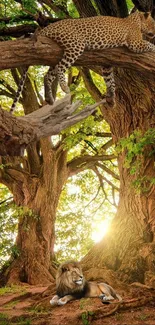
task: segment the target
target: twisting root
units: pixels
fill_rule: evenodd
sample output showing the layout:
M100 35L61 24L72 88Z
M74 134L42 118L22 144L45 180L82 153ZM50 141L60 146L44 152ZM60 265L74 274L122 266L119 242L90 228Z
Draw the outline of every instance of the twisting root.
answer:
M134 308L146 305L149 302L154 301L154 297L151 295L152 296L143 297L135 299L131 299L129 300L123 301L116 306L116 307L111 310L107 312L103 312L105 311L101 308L98 309L93 311L93 313L91 317L91 319L97 319L107 317L113 315L117 310L122 309L120 310L125 310L130 308Z

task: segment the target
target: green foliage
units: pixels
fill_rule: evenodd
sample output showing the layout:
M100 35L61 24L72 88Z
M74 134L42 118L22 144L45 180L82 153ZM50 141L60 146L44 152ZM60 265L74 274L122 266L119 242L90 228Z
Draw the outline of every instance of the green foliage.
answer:
M93 304L93 302L91 298L83 298L81 299L80 300L80 309L82 310Z
M7 17L7 16L11 18L9 21L9 24L12 25L16 22L16 18L20 15L21 19L20 24L22 21L22 16L24 17L27 13L28 12L32 14L33 14L37 13L38 7L37 1L33 0L22 0L21 5L20 3L13 0L1 0L1 16Z
M81 315L83 325L89 325L90 324L88 318L88 316L87 312L83 312Z
M18 245L13 245L11 248L11 256L16 259L18 256L19 258L20 252L20 251L18 247L16 246Z
M152 185L153 184L155 184L155 178L151 178L146 176L147 175L143 175L143 165L145 158L152 157L153 157L155 153L155 149L154 145L155 141L155 129L149 128L151 129L147 130L143 135L140 130L136 130L127 138L122 138L117 146L116 150L119 154L125 150L125 156L124 167L130 169L130 174L136 176L136 178L133 182L133 184L137 190L141 190L146 191L148 190L148 183Z
M28 319L22 319L24 320L20 319L18 321L18 325L31 325L32 323L31 319L27 318Z
M155 129L151 129L151 128L148 130L143 134L142 133L140 130L136 130L127 138L122 138L119 143L117 147L117 151L120 152L124 150L125 149L127 150L126 159L126 167L130 167L131 164L134 158L138 156L136 155L143 155L145 150L148 146L153 145L153 147L150 152L150 149L149 152L149 156L153 155L155 152L154 146L155 140Z
M45 306L39 305L38 306L34 306L33 308L33 306L29 308L29 310L33 316L37 315L37 316L41 314L42 315L47 315L49 312L49 306Z
M10 71L8 70L4 70L6 71L0 71L0 82L1 100L2 108L9 111L12 103L13 102L14 94L12 94L10 89L8 89L8 85L15 91L17 91L17 85L14 80ZM37 88L39 93L42 94L43 90L43 83L44 85L43 79L45 74L47 70L47 67L44 67L37 66L33 67L29 67L28 71L28 75L30 79L32 86L35 92L35 85ZM16 116L20 116L23 115L23 107L19 101L17 105L15 113ZM21 77L18 71L17 72L20 80ZM39 103L39 99L38 97L38 101Z
M75 6L74 4L73 6L73 2L70 0L69 1L67 0L67 5L68 11L70 16L74 18L78 18L79 16L79 14Z
M133 2L130 0L128 0L126 1L129 11L132 9L133 9L134 5L133 7Z
M90 325L89 319L92 315L93 317L94 312L90 311L86 311L82 312L81 316L83 325Z
M91 0L91 2L95 9L98 14L99 16L100 14L100 12L97 5L97 1L95 0Z
M31 325L32 323L30 319L26 317L27 318L20 316L22 317L18 317L15 321L11 322L9 319L7 314L1 313L0 314L0 324L3 325L11 325L15 324L22 325Z
M1 313L0 314L0 324L3 325L10 325L10 322L9 322L7 314Z
M0 268L12 253L17 254L17 252L16 248L14 244L17 230L18 216L20 214L21 208L17 209L12 200L12 198L6 187L2 185L0 185L0 214L0 264Z
M14 300L12 301L11 301L5 304L5 308L6 310L12 308L14 308L19 302L19 300Z
M127 0L126 2L129 10L131 10L133 7L133 2L131 0Z
M0 16L5 18L8 17L9 17L9 22L7 23L7 27L21 25L23 22L25 25L25 21L28 24L36 24L36 22L30 20L30 17L38 12L38 6L37 1L33 0L26 0L21 2L12 0L1 0L0 11ZM1 21L0 24L0 28L6 28L6 23L5 21ZM5 40L9 39L13 39L9 36L5 36ZM29 19L27 18L28 16L29 18Z
M24 216L22 215L26 214L29 217L38 218L38 216L33 214L32 210L25 208L21 207L17 207L14 203L12 199L13 199L10 192L8 190L4 185L0 185L0 269L5 263L5 266L9 265L9 257L16 258L20 255L20 251L15 242L16 237L17 233L17 229L19 218ZM26 228L24 228L25 231L29 231L29 229L26 223L22 225Z
M24 10L28 10L29 11L33 14L37 13L38 6L37 1L33 0L22 0L22 6Z
M26 293L26 289L22 286L14 285L10 285L12 286L8 286L2 287L0 289L0 295L8 294L11 293L16 294L14 293L19 293L20 295L24 294L23 295Z
M8 315L3 313L0 313L0 324L3 325L11 325L15 324L22 325L31 325L32 323L31 319L30 319L26 317L26 318L22 316L19 317L14 320L13 322L9 320Z
M14 324L23 325L31 325L32 323L31 319L27 318L26 316L26 318L23 316L18 317L15 321L16 323ZM13 325L14 323L15 322L12 323L11 321L10 325Z
M10 12L12 15L12 17L14 17L19 14L20 10L20 7L18 3L13 0L1 0L1 4L0 8L1 12L0 12L2 17L5 17L10 16Z
M109 127L107 123L103 119L101 115L100 110L98 110L95 116L91 115L86 119L67 129L62 132L62 134L65 134L64 145L65 149L69 150L68 155L68 160L72 159L75 155L78 156L82 154L89 154L94 153L90 148L84 141L85 140L90 141L99 153L102 146L105 140L106 143L107 139L96 137L96 132L109 132ZM85 86L83 81L81 80L76 89L74 100L80 100L82 103L80 110L82 110L85 106L94 104L94 101L87 90ZM105 90L105 85L101 86L103 78L92 72L92 75L97 86L102 88L102 92L106 91ZM73 68L73 75L77 73L77 69Z
M8 319L8 315L3 313L0 313L0 320L4 319Z
M95 151L99 154L102 147L104 143L108 141L107 137L106 139L96 136L96 132L110 132L108 124L103 119L99 109L98 109L95 116L92 115L80 122L73 126L69 128L64 130L62 133L64 136L63 144L64 142L64 149L68 150L68 160L72 159L76 156L80 156L86 154L95 154L94 150L87 145L85 141L90 141L96 150ZM74 101L79 100L82 102L80 109L81 110L88 105L94 104L94 101L89 93L86 88L82 79L80 82L75 89L74 97ZM96 86L104 93L105 91L105 86L102 77L93 72L91 73ZM72 68L72 75L75 76L77 75L78 71L76 68ZM62 97L62 91L58 92L58 97ZM114 149L111 150L114 152Z
M98 234L98 241L104 233L104 224L105 220L109 222L113 219L114 214L116 210L103 196L102 190L98 190L98 180L92 171L85 171L70 179L69 179L61 194L59 205L57 212L56 227L56 236L55 251L57 260L63 262L64 260L73 258L79 259L85 255L94 244L93 237L96 241L96 234L100 229L101 234ZM110 189L105 184L105 190L107 193L109 200L111 195L110 193Z

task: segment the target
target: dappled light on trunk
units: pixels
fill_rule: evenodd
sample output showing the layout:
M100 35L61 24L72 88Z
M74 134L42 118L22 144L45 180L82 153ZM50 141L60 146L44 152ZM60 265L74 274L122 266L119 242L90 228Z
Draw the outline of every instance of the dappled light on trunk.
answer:
M154 240L155 222L154 216L155 206L155 187L153 182L150 181L154 179L154 156L153 145L145 145L143 155L135 155L131 161L131 165L127 168L125 164L126 160L127 150L125 149L118 154L118 160L120 175L120 199L117 213L113 221L109 232L100 243L96 244L83 260L82 263L86 269L96 267L100 268L104 266L116 272L118 278L123 281L131 283L134 282L141 282L154 287L155 285L155 244ZM117 103L116 107L108 110L103 107L102 111L105 118L110 125L113 139L116 144L122 138L127 138L135 129L140 130L143 134L150 128L155 128L154 109L154 93L150 91L154 86L154 77L146 79L143 75L138 75L132 71L117 70L116 74L117 86ZM134 165L137 159L137 169L134 174L129 173L134 161ZM138 182L139 188L135 187ZM140 165L138 170L138 161Z

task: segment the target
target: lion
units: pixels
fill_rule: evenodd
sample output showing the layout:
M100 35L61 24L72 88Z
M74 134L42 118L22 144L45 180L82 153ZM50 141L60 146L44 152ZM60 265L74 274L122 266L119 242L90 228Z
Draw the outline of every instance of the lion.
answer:
M56 295L50 301L51 306L59 305L63 305L70 301L75 299L79 299L84 297L88 298L95 297L99 297L102 301L102 303L120 303L122 300L121 296L117 294L113 288L109 285L105 283L99 283L88 281L86 281L83 275L81 266L78 262L74 261L68 261L61 264L58 269L56 276ZM118 302L111 302L115 299L118 299Z

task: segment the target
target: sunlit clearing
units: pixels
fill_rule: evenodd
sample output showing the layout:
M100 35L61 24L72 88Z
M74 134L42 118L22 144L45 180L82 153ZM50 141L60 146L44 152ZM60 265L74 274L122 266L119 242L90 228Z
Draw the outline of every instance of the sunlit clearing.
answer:
M91 236L94 241L94 242L98 242L102 240L102 239L107 233L109 231L111 220L107 219L106 220L99 222L101 223L95 224L94 225L94 229L92 233L92 236Z

